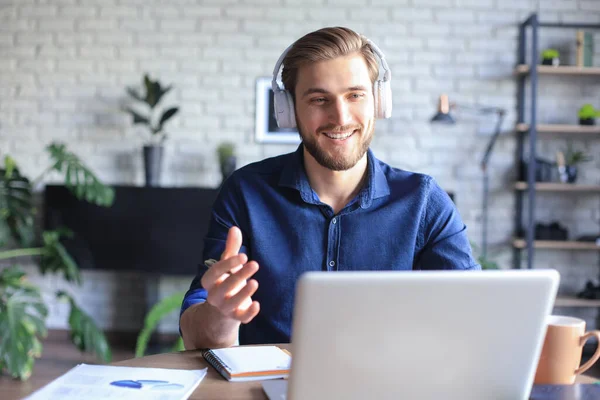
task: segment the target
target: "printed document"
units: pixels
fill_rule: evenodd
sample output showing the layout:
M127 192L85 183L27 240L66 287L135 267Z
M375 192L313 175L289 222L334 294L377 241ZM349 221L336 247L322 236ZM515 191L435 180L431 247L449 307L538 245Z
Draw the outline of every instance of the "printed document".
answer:
M95 365L80 364L39 390L30 395L26 400L42 400L51 399L74 400L118 399L181 400L188 399L207 373L207 368L200 370L189 370Z

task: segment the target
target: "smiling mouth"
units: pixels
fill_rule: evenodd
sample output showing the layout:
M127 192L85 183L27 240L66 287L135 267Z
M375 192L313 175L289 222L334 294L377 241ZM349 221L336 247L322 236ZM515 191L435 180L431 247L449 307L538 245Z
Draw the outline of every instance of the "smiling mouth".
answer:
M356 131L357 130L353 130L349 132L335 133L327 132L323 132L324 135L331 139L336 140L345 140L352 136Z

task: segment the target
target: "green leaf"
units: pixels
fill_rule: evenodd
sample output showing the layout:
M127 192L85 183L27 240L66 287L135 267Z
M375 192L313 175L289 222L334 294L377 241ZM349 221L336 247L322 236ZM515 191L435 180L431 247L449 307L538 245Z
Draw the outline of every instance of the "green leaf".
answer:
M70 282L81 284L81 277L79 269L76 263L66 250L61 242L61 238L66 236L71 237L73 233L66 229L54 231L45 231L42 233L43 243L44 244L40 266L42 274L49 273L63 273L65 279Z
M130 113L133 117L133 122L134 124L141 123L148 125L150 124L150 119L147 117L141 115L137 112L130 108L126 108L126 111Z
M579 109L578 113L578 117L582 119L589 119L598 116L598 112L594 107L593 105L589 104L585 104Z
M172 348L172 351L176 352L185 350L183 339L181 336L179 336Z
M67 150L65 145L60 143L52 143L47 148L54 163L52 168L57 171L65 174L65 185L78 199L87 201L100 206L109 206L113 204L114 198L114 189L102 183L89 168L85 166L77 156Z
M35 358L40 357L42 350L42 344L37 337L44 337L47 332L45 322L48 312L38 288L30 284L25 278L25 273L17 267L8 267L0 272L0 339L0 366L12 376L22 380L28 379L31 374Z
M64 291L60 291L56 293L59 299L67 300L70 304L69 324L71 329L71 338L73 343L83 352L90 352L96 355L101 360L106 363L110 362L112 357L110 348L103 332L99 329L90 316L77 306L73 298Z
M0 168L0 235L1 233L0 241L7 243L9 240L13 240L25 247L30 246L34 241L34 217L35 211L32 198L32 189L30 181L26 177L22 176L14 160L6 156L4 168Z
M127 86L126 91L130 96L139 101L144 101L144 100L137 90L131 87L128 87Z
M178 107L172 107L164 112L161 117L159 121L158 128L159 131L162 130L163 124L167 121L177 113L179 109Z
M144 355L147 348L148 343L153 332L156 328L159 322L166 316L180 309L185 293L186 292L177 292L163 299L154 305L145 317L143 329L140 332L137 339L135 356L140 357Z
M158 104L163 96L172 89L172 86L162 87L158 80L154 81L150 78L148 74L145 74L144 77L143 82L146 93L143 99L150 107L152 109Z
M146 92L146 96L145 99L146 103L151 107L149 108L154 108L158 102L158 94L160 90L160 84L157 82L151 80L148 74L145 74L144 79L144 84Z
M13 158L7 155L6 157L5 155L5 168L6 172L5 175L8 179L9 178L11 177L13 172L16 168L16 163Z
M157 81L157 95L156 93L157 98L156 103L158 104L164 95L172 89L172 85L167 86L169 87L161 88L161 87L159 83Z

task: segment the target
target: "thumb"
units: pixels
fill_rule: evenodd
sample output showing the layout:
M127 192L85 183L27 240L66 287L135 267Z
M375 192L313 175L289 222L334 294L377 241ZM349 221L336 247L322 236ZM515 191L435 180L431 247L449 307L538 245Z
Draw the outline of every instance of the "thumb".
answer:
M229 230L226 242L225 249L221 256L221 260L229 258L238 254L242 245L242 234L240 229L236 226L232 226Z

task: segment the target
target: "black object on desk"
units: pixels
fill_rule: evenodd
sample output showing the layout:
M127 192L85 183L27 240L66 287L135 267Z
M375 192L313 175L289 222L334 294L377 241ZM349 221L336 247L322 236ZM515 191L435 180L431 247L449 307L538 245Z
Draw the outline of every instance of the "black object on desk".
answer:
M203 239L207 232L210 213L219 189L201 188L179 188L115 186L115 202L111 208L101 207L79 200L63 186L48 185L44 194L44 229L69 228L75 236L64 241L65 247L82 269L125 271L141 271L149 274L172 275L196 275L198 264L202 263Z
M534 385L530 396L530 400L595 400L600 399L600 385L596 384L575 384L571 385Z

